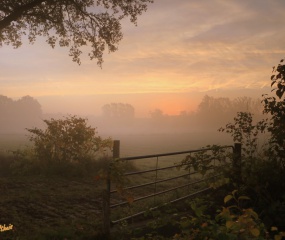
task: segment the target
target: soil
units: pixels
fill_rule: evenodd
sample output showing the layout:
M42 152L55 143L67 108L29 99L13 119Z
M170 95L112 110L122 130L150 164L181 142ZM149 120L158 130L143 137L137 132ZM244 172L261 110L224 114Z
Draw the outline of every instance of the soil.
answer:
M102 228L102 200L101 195L104 183L91 178L77 179L66 179L58 177L54 178L38 177L9 177L0 179L0 225L5 226L13 226L12 230L0 232L0 239L93 239L100 235Z

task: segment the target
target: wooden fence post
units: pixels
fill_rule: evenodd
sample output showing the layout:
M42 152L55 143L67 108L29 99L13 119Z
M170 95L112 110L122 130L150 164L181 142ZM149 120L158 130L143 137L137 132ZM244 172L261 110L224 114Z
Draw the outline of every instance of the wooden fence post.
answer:
M110 174L112 162L110 162L109 165L107 175L106 184L106 188L107 189L103 190L103 219L104 231L106 239L109 239L110 237L110 225L111 221L110 216L110 195L111 185ZM114 140L113 145L113 160L120 157L120 141L118 140Z
M120 140L114 140L113 147L113 159L120 158Z
M242 147L241 143L236 143L234 144L233 161L233 181L239 186L242 181L242 177L241 160L241 151Z

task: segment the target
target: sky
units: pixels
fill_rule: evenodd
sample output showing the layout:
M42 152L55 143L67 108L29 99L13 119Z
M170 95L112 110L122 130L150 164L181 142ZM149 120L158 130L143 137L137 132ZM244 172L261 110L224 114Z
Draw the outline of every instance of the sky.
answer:
M16 99L26 95L30 95L38 100L46 113L57 112L76 114L100 114L101 107L105 104L113 102L131 103L135 108L137 116L146 116L157 107L167 114L177 114L181 111L194 111L204 95L234 97L240 95L249 95L255 97L267 92L270 85L270 78L272 67L277 64L285 55L285 22L284 18L285 0L154 0L154 3L149 5L147 12L138 18L138 25L134 26L128 19L122 21L123 40L119 44L117 53L105 53L102 69L97 66L96 61L90 61L87 56L82 56L82 63L79 67L68 55L68 49L57 46L53 49L45 43L44 39L39 38L34 45L24 44L18 50L4 45L0 50L0 94Z

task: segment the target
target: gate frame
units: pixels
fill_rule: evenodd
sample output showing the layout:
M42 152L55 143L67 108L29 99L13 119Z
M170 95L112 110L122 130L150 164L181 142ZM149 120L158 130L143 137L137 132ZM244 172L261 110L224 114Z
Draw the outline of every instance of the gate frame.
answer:
M107 174L106 184L106 188L103 192L103 230L107 239L110 237L111 226L110 209L111 182L110 177L111 166L110 168L111 163L110 162L109 167ZM208 148L196 150L193 150L178 152L167 153L141 156L128 157L124 158L120 158L120 140L113 140L113 153L112 160L118 159L123 160L131 160L147 158L163 156L166 156L182 154L211 150L213 148ZM226 148L232 147L233 151L233 158L232 160L233 174L232 178L234 182L236 182L239 188L242 181L241 158L241 143L234 143L234 146L230 145L221 147ZM184 199L190 197L191 195L181 198ZM205 192L205 189L202 191L201 192ZM152 209L158 208L157 206ZM170 201L171 203L176 201Z

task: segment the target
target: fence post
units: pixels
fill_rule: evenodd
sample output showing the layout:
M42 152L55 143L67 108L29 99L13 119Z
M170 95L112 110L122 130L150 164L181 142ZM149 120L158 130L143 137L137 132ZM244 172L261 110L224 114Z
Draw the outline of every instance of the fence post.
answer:
M110 237L110 221L111 223L110 214L110 195L111 185L110 174L112 162L110 162L109 165L107 175L106 184L106 188L107 189L103 190L103 219L104 231L106 239L109 239ZM114 140L113 145L113 160L120 157L120 141L118 140Z
M236 143L234 144L233 159L233 181L239 186L242 181L242 177L241 160L241 143Z
M120 158L120 140L114 140L113 147L113 159Z

